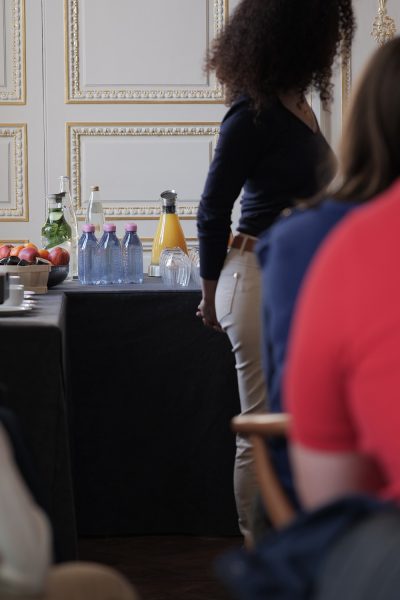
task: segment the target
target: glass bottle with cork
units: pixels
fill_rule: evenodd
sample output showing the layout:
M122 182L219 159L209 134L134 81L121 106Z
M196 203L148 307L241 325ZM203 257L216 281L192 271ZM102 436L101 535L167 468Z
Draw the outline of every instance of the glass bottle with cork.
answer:
M97 238L101 237L103 233L103 229L105 222L103 207L101 200L100 193L100 189L98 185L94 185L90 187L90 195L86 215L86 223L95 225L95 234Z
M166 248L180 247L187 255L187 247L185 238L176 210L176 204L177 194L175 190L167 190L161 193L162 203L162 210L153 242L152 249L151 264L149 265L148 276L160 276L160 270L159 261L161 252Z

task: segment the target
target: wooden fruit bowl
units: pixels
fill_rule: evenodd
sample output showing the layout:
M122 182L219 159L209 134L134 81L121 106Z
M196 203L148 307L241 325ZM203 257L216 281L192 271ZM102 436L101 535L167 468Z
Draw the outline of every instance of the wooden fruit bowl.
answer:
M50 263L43 265L28 265L24 266L14 265L0 265L1 272L11 275L18 275L21 279L21 284L24 285L25 290L35 291L37 293L42 294L47 293L47 285L49 274L51 267Z

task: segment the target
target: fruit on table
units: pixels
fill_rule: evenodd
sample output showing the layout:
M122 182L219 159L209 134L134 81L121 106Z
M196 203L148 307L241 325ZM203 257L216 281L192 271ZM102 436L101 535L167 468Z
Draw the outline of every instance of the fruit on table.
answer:
M23 245L19 245L12 247L10 252L10 256L19 256L19 252L26 246Z
M55 247L49 251L49 255L48 259L50 260L53 265L68 265L70 260L70 256L68 251L63 248L59 247Z
M46 249L39 249L38 252L39 255L42 259L49 260L49 251Z
M10 255L11 249L14 247L10 244L5 244L1 246L0 247L0 259L7 257Z
M39 256L38 251L35 247L30 246L22 249L19 253L18 257L22 260L26 260L28 263L33 264L36 262L36 258Z
M11 244L3 244L0 248L0 265L24 266L37 264L42 265L46 264L53 265L68 265L70 261L70 254L66 249L59 246L51 249L50 251L46 249L38 249L36 245L32 243L15 246Z

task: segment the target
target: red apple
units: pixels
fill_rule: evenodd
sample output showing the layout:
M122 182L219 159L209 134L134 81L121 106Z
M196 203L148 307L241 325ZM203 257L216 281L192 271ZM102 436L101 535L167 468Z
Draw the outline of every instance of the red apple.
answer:
M19 253L18 257L22 260L26 260L29 264L34 264L36 261L37 256L39 256L37 249L32 247L24 247Z
M13 247L13 245L7 244L0 246L0 259L9 257L11 251Z
M63 248L59 247L54 247L56 248L51 249L49 253L48 260L50 260L51 261L53 265L68 265L70 260L70 256L68 252L68 251Z

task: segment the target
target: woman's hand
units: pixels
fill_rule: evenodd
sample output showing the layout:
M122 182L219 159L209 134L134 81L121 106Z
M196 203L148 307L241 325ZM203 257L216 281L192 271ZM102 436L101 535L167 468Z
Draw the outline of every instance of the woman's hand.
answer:
M203 296L195 315L203 320L203 324L212 328L218 331L223 331L216 317L215 300L215 294L217 285L217 281L202 279L202 286Z

